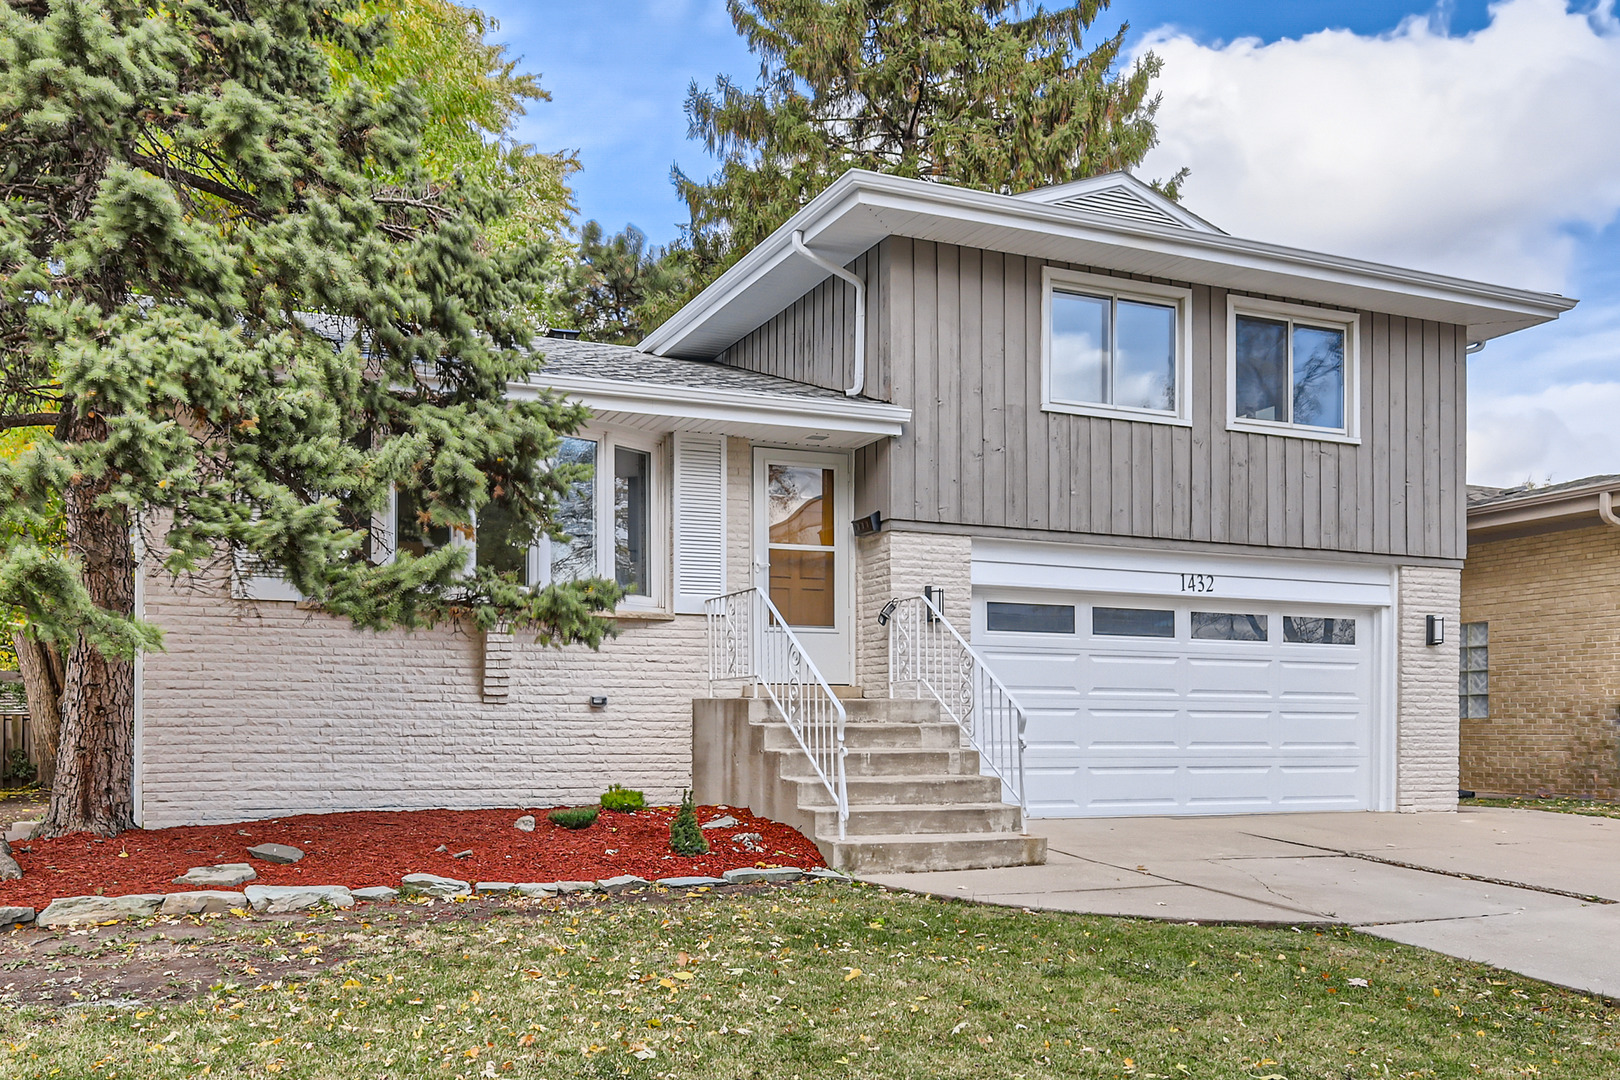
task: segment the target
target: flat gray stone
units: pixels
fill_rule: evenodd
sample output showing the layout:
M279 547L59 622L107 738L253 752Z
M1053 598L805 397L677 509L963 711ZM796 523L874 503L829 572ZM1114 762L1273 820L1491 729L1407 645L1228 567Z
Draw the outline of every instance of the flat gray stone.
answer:
M297 847L276 843L266 843L247 848L248 852L253 857L273 863L282 864L296 863L304 857L304 852Z
M33 839L40 825L40 821L34 820L13 822L5 832L4 839L9 843L25 842Z
M474 883L474 891L478 894L504 894L512 892L516 886L509 882L481 882Z
M782 883L796 881L804 876L803 871L797 868L789 867L775 867L758 871L762 876L760 880L773 883Z
M558 882L545 882L543 883L519 883L513 886L513 891L519 895L532 898L548 898L556 896L558 892Z
M36 918L37 924L43 927L94 922L135 917L146 917L156 914L165 898L163 894L129 894L115 897L99 896L79 896L54 899Z
M531 833L535 830L537 824L536 819L533 815L523 815L514 821L514 828L520 831Z
M449 898L471 894L471 885L466 881L429 874L420 873L406 875L402 878L400 890L402 894L409 896L425 896L439 898Z
M743 867L724 871L722 875L728 884L750 884L766 880L764 876L764 871L757 868Z
M595 883L601 890L610 894L631 890L644 888L652 884L647 880L635 875L622 875L599 880Z
M0 839L0 855L11 856L12 852L9 842L3 839Z
M0 880L15 880L22 878L22 871L18 863L8 855L0 855Z
M257 873L248 863L233 863L210 866L192 867L183 875L172 880L174 884L206 886L218 889L231 889L256 879Z
M246 909L249 905L245 893L223 890L201 890L188 892L167 894L160 908L160 913L166 915L193 915L226 913L233 909Z
M739 825L740 821L733 816L729 815L725 815L702 824L701 828L705 830L711 829L732 828Z
M36 912L32 907L10 906L0 906L0 927L8 927L20 923L30 923L35 920Z
M568 894L597 891L599 887L595 881L560 881L556 883L557 891L562 894Z
M351 890L352 894L356 900L375 901L392 901L397 899L399 895L399 890L386 886L374 886Z
M322 905L338 908L348 908L354 905L354 896L347 887L331 885L268 886L248 885L244 891L248 902L253 910L272 914L305 910Z
M804 872L807 876L814 879L835 883L851 883L854 879L849 876L828 868L815 868Z
M670 877L657 879L656 884L662 886L672 888L688 888L722 886L729 883L723 878L700 876L684 876L682 877Z

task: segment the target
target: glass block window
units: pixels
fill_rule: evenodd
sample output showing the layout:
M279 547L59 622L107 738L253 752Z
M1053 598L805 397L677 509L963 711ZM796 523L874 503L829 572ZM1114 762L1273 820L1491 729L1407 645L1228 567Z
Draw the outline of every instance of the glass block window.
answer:
M1460 717L1467 719L1483 719L1489 717L1488 666L1488 623L1484 622L1463 623L1461 630L1459 690Z

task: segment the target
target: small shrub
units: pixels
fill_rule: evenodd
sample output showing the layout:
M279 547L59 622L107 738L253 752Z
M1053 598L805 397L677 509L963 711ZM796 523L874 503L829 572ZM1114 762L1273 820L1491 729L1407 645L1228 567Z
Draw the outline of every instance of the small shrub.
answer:
M25 786L31 783L37 778L37 769L27 758L26 753L20 749L13 749L9 759L4 764L4 778Z
M577 830L588 828L597 820L600 808L596 806L578 807L558 809L548 812L547 819L560 827Z
M709 844L698 824L690 790L684 792L680 807L670 826L671 848L677 855L694 856L709 852Z
M626 788L614 783L600 798L600 804L603 809L618 812L630 812L644 808L646 804L643 792Z

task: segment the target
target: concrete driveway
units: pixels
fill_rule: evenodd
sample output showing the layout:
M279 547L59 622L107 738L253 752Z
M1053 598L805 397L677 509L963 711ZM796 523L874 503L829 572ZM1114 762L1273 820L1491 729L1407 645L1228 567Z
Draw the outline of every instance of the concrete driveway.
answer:
M911 891L1020 907L1187 921L1351 925L1364 932L1515 971L1570 988L1620 998L1620 820L1526 810L1467 808L1452 814L1283 814L1226 817L1034 820L1028 828L1049 838L1049 862L1041 867L870 876L867 880Z

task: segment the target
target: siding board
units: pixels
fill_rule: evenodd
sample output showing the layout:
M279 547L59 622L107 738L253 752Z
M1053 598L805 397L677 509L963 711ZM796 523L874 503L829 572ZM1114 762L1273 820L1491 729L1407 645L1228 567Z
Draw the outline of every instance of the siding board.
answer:
M983 460L983 489L981 493L981 520L988 524L1001 525L1006 523L1005 487L1007 480L1006 361L1004 335L1005 301L1004 257L998 252L985 252L983 264L984 281L980 331L980 355L983 363L982 406L984 419Z

